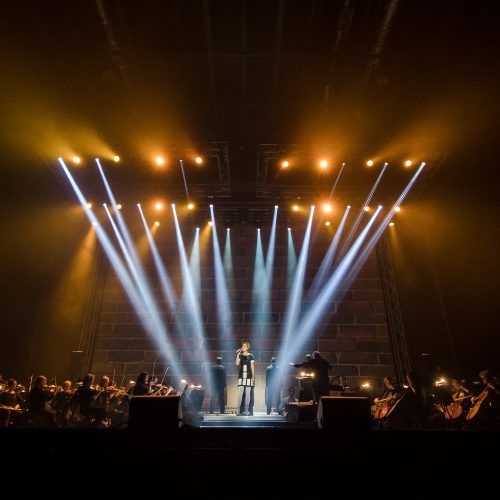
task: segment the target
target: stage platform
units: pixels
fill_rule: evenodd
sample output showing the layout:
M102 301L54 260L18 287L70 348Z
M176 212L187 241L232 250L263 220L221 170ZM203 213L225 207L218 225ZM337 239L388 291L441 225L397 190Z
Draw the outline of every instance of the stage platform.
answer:
M286 420L286 418L275 413L268 416L265 412L255 412L253 416L239 416L235 413L213 414L208 413L200 415L199 428L252 428L256 427L261 428L279 428L286 427L289 425Z

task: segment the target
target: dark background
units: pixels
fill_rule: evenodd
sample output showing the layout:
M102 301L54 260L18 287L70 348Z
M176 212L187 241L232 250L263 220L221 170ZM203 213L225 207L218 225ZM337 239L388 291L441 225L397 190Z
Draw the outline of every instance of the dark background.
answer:
M390 236L410 354L416 366L424 353L431 353L439 365L469 378L485 367L500 370L497 299L499 237L498 216L499 43L500 21L495 2L453 1L295 1L289 0L70 1L5 1L0 22L0 57L3 74L0 82L1 222L1 244L0 373L22 377L69 353L78 342L79 330L69 331L53 322L54 292L63 283L67 300L81 298L64 276L86 232L85 220L71 212L75 199L59 174L56 158L78 153L88 160L96 156L104 158L116 151L123 156L124 177L164 183L151 167L150 157L162 148L178 155L198 144L216 140L228 141L233 201L254 200L257 144L302 144L314 151L332 151L340 158L377 156L398 163L407 156L439 159L428 183L408 199ZM307 171L295 177L295 192L311 180ZM82 173L90 190L93 178ZM350 192L351 197L365 197L365 193Z

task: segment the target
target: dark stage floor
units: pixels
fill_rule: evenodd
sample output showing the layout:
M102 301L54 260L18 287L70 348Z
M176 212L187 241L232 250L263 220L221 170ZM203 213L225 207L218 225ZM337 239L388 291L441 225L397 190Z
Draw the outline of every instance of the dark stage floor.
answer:
M178 430L144 429L13 429L0 431L2 470L12 476L15 489L8 498L33 498L33 492L51 490L51 498L105 498L134 498L140 493L159 491L164 498L175 491L189 498L248 497L299 498L299 491L309 491L308 498L320 497L318 487L337 493L347 488L355 498L361 493L377 498L439 498L444 494L471 492L491 486L497 488L497 458L500 441L498 432L432 431L357 431L259 427L193 428L186 426ZM404 481L404 491L394 481Z

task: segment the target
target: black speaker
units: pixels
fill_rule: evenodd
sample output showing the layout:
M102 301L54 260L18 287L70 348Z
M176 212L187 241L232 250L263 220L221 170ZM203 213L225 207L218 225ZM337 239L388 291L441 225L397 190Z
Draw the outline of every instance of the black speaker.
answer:
M181 400L180 396L133 396L130 401L129 408L129 421L128 425L129 429L159 430L164 429L178 429L182 424L182 413Z
M318 408L317 420L319 428L330 430L336 429L343 430L362 430L360 431L370 430L371 426L371 410L368 398L364 397L360 397L322 396Z

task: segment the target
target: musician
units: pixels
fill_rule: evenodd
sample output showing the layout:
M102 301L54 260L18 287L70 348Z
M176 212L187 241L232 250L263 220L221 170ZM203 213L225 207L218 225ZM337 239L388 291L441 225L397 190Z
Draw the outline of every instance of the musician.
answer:
M63 382L63 383L60 389L55 393L54 398L51 404L57 415L55 415L57 424L64 427L66 426L69 420L69 414L72 402L73 394L71 387L72 383L69 379Z
M216 357L216 363L210 367L209 377L210 387L210 413L213 413L216 406L216 399L218 399L220 413L225 413L225 393L227 384L226 381L226 370L222 363L222 357Z
M83 379L83 383L77 390L74 396L75 401L79 404L79 409L80 415L82 415L93 425L102 425L106 417L106 413L104 409L95 406L98 393L93 384L95 378L94 374L88 373Z
M274 408L277 413L280 405L281 395L281 386L282 386L280 370L276 363L276 357L271 357L271 363L266 369L266 399L267 415L271 415L273 401L274 399L275 404Z
M9 379L4 390L0 395L0 427L7 427L16 423L16 421L20 416L20 411L22 408L22 400L17 391L16 392L17 382L15 379Z
M298 401L296 397L295 396L295 388L292 386L290 386L287 392L287 397L283 398L280 403L278 409L278 414L286 416L289 410L289 403L297 402Z
M380 398L375 398L373 403L377 403L381 400L385 400L390 399L397 396L403 392L403 388L397 385L394 379L389 376L383 378L384 390Z
M53 397L53 393L50 392L47 383L47 378L41 374L35 380L33 387L30 392L28 398L28 412L31 418L40 418L45 421L51 426L55 426L56 424L54 412L48 408L48 403Z
M136 396L149 395L151 392L151 385L147 382L148 378L147 372L141 372L138 376L135 384L132 389L132 396Z
M311 359L302 363L290 363L290 365L296 368L305 368L314 374L313 385L313 394L315 402L319 402L321 396L329 396L330 392L329 385L329 376L328 371L333 365L329 363L326 359L322 358L319 351L314 351Z
M252 416L253 414L254 391L255 381L255 357L249 352L250 346L250 341L243 341L241 348L237 350L235 363L238 368L239 366L238 381L238 390L237 415L246 415L245 407L248 405L248 415Z
M472 399L472 406L467 417L470 429L476 429L487 430L500 428L500 382L498 378L491 370L487 369L480 372L479 376L484 386L482 392L476 397Z

